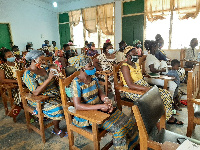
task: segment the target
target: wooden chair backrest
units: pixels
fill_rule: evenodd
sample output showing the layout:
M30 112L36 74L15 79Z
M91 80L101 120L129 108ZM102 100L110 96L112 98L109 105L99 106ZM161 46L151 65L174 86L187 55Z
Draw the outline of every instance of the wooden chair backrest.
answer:
M195 66L193 69L191 69L193 70L188 72L187 87L187 99L192 99L197 97L199 93L200 87L200 65Z
M79 75L80 73L80 71L77 71L75 72L71 75L68 77L64 79L59 79L60 92L61 94L62 104L63 106L67 106L68 105L67 98L65 90L65 87L69 87L73 79Z
M44 57L45 61L51 63L49 64L53 64L53 60L52 57Z
M185 54L185 49L181 49L180 54L180 67L183 68L184 68L184 64Z
M142 74L145 75L145 63L147 55L143 55L142 57L139 57L139 65L142 71Z
M100 48L101 52L102 55L103 52L103 48Z
M16 74L19 88L21 94L25 92L25 89L23 87L23 83L22 78L25 71L26 70L16 70Z
M119 86L123 86L123 84L121 80L119 72L120 72L121 64L122 66L123 62L121 62L117 65L114 65L113 70L114 81L114 85L115 87Z

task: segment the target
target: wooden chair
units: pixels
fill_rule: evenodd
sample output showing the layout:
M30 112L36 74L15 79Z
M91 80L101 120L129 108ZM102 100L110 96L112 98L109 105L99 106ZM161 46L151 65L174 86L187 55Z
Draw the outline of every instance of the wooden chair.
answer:
M143 56L139 58L139 65L142 70L142 73L144 77L150 78L150 76L146 74L145 69L145 63L147 55L143 55ZM161 76L156 78L156 79L160 79L164 80L164 85L163 89L166 89L167 91L168 87L168 82L171 81L172 81L176 78L172 77L169 77L165 75L159 75Z
M65 87L69 87L72 81L79 73L80 72L76 71L70 76L65 79L59 79L59 83L61 96L62 102L63 107L66 121L68 134L69 140L69 148L70 150L74 149L78 149L74 144L74 137L73 132L80 134L85 137L94 142L94 150L99 150L100 148L100 143L99 143L101 139L107 132L106 130L99 130L98 128L98 124L102 124L110 115L96 110L79 110L73 111L73 112L68 109L70 106L74 106L72 102L69 102L69 100L66 95L65 88ZM88 127L80 128L72 124L73 115L74 116L75 116L88 120L92 123L92 129L91 129ZM107 149L112 146L112 141L105 145L103 149Z
M44 57L45 61L51 63L49 64L53 64L53 60L52 57Z
M119 110L122 110L122 105L126 106L131 107L134 105L132 100L125 98L121 98L120 93L121 92L126 92L138 94L142 95L146 92L142 91L132 90L127 87L124 87L119 74L121 66L123 62L119 63L118 65L114 65L113 71L114 79L115 95L115 99L117 103L117 106Z
M140 144L140 150L147 150L147 148L153 148L151 149L161 150L165 143L166 142L171 143L171 145L174 145L174 143L178 143L178 139L182 138L183 139L187 139L197 144L200 144L200 141L193 139L187 137L167 130L165 129L166 115L165 108L158 89L155 85L154 87L150 89L150 90L137 100L134 102L134 106L132 107L137 124L139 130ZM150 140L149 136L159 119L160 119L160 129L157 134L153 134L153 135ZM176 146L175 150L177 148L177 144Z
M52 121L44 125L44 120L43 122L44 115L42 111L42 108L41 103L46 101L47 99L48 101L48 96L42 95L36 96L30 93L30 91L26 88L23 87L23 85L22 78L25 70L21 71L17 70L19 71L16 71L18 84L22 101L24 109L26 120L27 127L30 133L31 129L38 133L40 135L41 135L43 143L45 143L45 129L53 125L53 123ZM39 118L39 124L40 128L39 129L35 126L30 123L30 114L33 114L34 109L28 105L27 100L37 103L37 107L38 115L34 115Z
M108 80L108 77L114 74L112 73L114 72L112 72L108 70L106 71L97 71L96 74L97 78L99 74L100 75L104 75L105 76L104 80L99 80L99 84L103 85L104 87L105 95L108 96L109 90L108 92L109 88L108 90L110 83Z
M185 49L181 49L180 54L180 67L185 69L186 72L193 70L190 68L185 67L185 61L186 63L185 56L185 52L186 50Z
M200 86L200 65L193 68L193 70L188 72L187 87L187 99L188 117L188 121L187 134L185 134L189 137L191 137L192 133L195 128L196 124L200 125L200 110L194 111L194 109L193 104L200 105L200 99L199 101L200 95L199 96Z
M100 48L101 52L102 55L103 52L103 48Z
M14 88L18 88L17 84L15 84L9 83L11 84L5 83L7 84L0 84L0 92L2 99L5 111L5 115L9 115L10 113L14 113L12 112L11 111L14 105L14 99L12 95L12 89ZM13 117L13 121L16 122L16 115L10 115ZM8 101L10 104L11 109L8 108Z

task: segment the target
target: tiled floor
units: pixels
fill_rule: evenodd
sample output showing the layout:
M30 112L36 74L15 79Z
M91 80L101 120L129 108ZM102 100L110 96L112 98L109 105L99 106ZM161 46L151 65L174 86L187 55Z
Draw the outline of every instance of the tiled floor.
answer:
M25 117L24 114L23 109L20 113L20 114L17 119L17 123L14 123L10 117L5 116L4 109L1 98L0 100L0 149L15 149L20 150L31 149L38 150L42 149L47 150L56 150L61 149L65 150L68 149L68 138L62 138L62 139L55 135L51 134L51 132L52 128L47 129L45 133L46 133L46 137L47 141L45 144L42 143L41 138L37 133L33 132L29 133L26 127ZM182 107L183 110L179 112L178 111L179 115L175 116L177 119L184 121L184 125L180 126L176 125L166 125L166 128L171 131L184 135L186 135L187 127L187 107ZM80 148L84 150L92 150L93 146L92 142L88 140L77 134L75 134L75 144ZM197 126L192 136L194 138L200 140L200 125L198 126ZM105 145L105 143L111 139L111 135L108 134L105 138L103 138L101 142L101 146ZM130 114L130 109L127 107L123 107L123 112L128 115ZM61 123L61 128L66 130L66 125L64 119ZM180 88L185 89L185 85L184 85Z

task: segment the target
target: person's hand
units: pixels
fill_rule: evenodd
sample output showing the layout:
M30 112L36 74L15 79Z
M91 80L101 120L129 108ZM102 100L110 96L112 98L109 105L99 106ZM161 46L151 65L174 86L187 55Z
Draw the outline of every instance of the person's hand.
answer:
M100 110L104 112L108 112L109 108L109 105L107 104L102 104Z
M112 113L115 107L114 108L112 104L108 104L109 108L108 113Z
M112 100L108 98L106 98L104 102L106 104L112 104Z
M54 71L50 71L48 79L49 78L51 80L56 76Z
M162 68L160 72L166 72L166 69L164 67L163 70Z

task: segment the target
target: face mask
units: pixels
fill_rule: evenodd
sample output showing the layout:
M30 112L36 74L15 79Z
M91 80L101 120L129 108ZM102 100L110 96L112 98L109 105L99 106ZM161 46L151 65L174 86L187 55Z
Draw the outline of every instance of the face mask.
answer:
M131 56L131 61L133 62L137 62L138 58L138 56Z
M10 62L14 62L15 61L15 57L11 57L6 59L8 60L6 61Z
M116 51L113 49L109 49L108 52L110 54L112 54Z
M42 68L40 63L39 63L35 60L36 63L35 64L38 69L41 69Z
M141 48L142 46L143 45L139 44L138 43L137 48Z
M89 75L94 75L96 73L96 69L95 66L93 70L85 70L86 74Z
M33 49L28 49L28 53L29 52Z
M16 51L15 50L14 55L20 55L20 51Z

